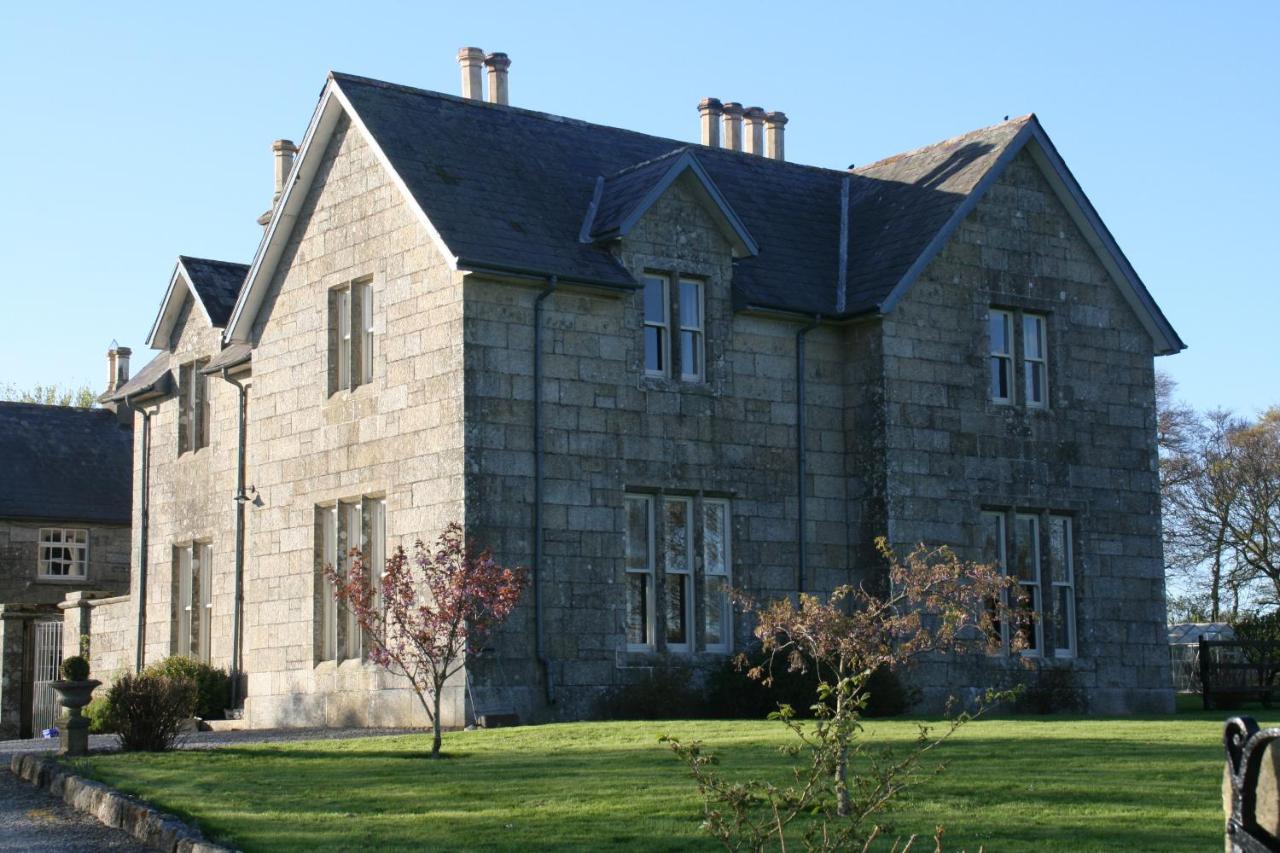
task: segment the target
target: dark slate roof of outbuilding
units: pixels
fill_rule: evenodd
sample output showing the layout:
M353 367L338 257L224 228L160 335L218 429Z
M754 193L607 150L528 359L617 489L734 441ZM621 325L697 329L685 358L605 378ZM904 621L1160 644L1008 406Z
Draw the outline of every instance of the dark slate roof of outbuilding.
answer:
M249 270L249 266L244 264L184 256L180 256L179 261L187 272L191 282L215 327L224 327L229 319L241 287Z
M105 409L87 409L0 401L0 517L38 520L130 524L132 487L132 428L119 423L115 414Z
M1026 116L851 172L807 166L422 90L334 72L332 77L463 268L509 269L607 285L632 286L633 279L604 247L578 239L598 180L685 148L692 152L760 248L758 255L735 262L734 284L737 304L827 315L855 314L876 309L1025 124L1035 119ZM843 184L849 180L847 302L838 310Z

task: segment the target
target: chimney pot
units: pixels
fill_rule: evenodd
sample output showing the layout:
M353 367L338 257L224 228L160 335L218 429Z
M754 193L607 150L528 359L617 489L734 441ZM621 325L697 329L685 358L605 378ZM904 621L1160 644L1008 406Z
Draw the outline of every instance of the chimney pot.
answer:
M742 148L742 129L743 107L739 102L728 102L723 104L724 134L723 147L739 152Z
M766 156L771 159L785 160L784 147L784 129L788 120L786 114L780 111L773 111L765 114L766 130Z
M484 64L488 67L488 100L492 103L504 105L509 104L508 71L511 61L506 53L496 52L487 55L484 60Z
M713 147L720 147L720 128L723 106L717 98L705 98L697 105L701 121L701 144Z
M744 113L744 149L748 154L764 155L764 123L765 111L759 107L748 107Z
M272 147L273 157L274 187L271 208L260 216L256 222L265 227L269 226L276 204L283 193L288 176L292 169L295 156L298 150L297 146L291 141L286 139L278 139L273 142Z
M125 384L129 378L129 359L131 355L131 348L118 346L114 343L107 353L108 371L107 393L112 393Z
M485 54L483 50L477 47L463 47L458 52L457 58L461 69L462 91L462 97L477 100L483 100L483 66L485 59Z

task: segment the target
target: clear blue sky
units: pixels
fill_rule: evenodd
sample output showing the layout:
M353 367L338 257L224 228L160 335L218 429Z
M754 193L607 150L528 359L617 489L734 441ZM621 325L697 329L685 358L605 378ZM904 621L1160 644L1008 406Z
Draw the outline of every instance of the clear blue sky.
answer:
M838 168L869 161L1034 110L1127 254L1191 349L1157 363L1175 377L1189 402L1250 412L1280 401L1277 321L1280 317L1280 214L1280 3L1084 2L750 3L348 3L6 3L0 14L0 256L5 276L0 352L0 384L104 382L104 353L113 338L134 348L136 366L150 357L143 344L178 253L249 262L261 232L254 220L271 201L270 141L280 136L300 140L329 68L457 93L456 49L467 44L510 53L512 104L696 141L696 101L707 95L788 112L788 158Z

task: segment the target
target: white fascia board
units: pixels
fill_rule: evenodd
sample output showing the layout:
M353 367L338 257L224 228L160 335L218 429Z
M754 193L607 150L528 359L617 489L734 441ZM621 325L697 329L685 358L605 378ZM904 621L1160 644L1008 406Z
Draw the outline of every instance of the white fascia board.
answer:
M168 348L167 339L172 332L183 303L180 297L175 298L176 294L180 293L179 282L181 282L207 322L212 328L213 322L206 308L195 289L189 274L179 259L172 274L160 309L146 340L147 345L153 349L162 350Z

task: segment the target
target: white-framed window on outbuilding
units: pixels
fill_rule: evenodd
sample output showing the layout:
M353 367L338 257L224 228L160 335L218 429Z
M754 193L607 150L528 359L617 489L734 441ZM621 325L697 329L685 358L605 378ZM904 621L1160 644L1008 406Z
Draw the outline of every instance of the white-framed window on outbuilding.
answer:
M1008 405L1013 403L1013 316L1011 312L992 308L989 313L990 369L990 394L992 402Z
M361 279L330 289L328 293L328 390L330 395L340 390L349 390L372 381L374 353L374 308L372 283L370 279Z
M730 649L732 633L732 609L729 592L731 585L731 546L729 504L728 500L705 498L702 503L703 532L704 618L703 642L705 650L726 652Z
M644 317L643 325L644 367L646 375L665 378L669 373L670 345L670 310L669 279L665 276L647 273L644 277L643 298Z
M179 368L178 391L179 414L178 421L178 451L179 455L208 446L209 442L209 410L207 377L200 371L207 363L208 359L182 364Z
M50 528L41 528L39 532L38 578L51 580L84 579L87 575L89 536L87 529Z
M385 525L385 500L380 497L365 497L317 507L315 519L316 554L316 661L339 661L363 658L368 650L366 639L354 612L338 602L334 596L334 584L324 575L325 566L332 566L339 577L347 577L352 565L351 549L357 549L366 559L367 580L376 593L385 567L386 544Z
M1045 315L1027 313L1022 316L1023 324L1024 396L1026 405L1031 408L1046 408L1048 404L1047 342L1046 337L1047 324Z
M1076 623L1074 585L1074 560L1072 534L1072 520L1069 516L1051 515L1049 519L1049 566L1052 591L1052 617L1055 657L1074 657L1076 653Z
M172 644L173 654L191 657L207 663L211 654L211 622L213 606L212 583L212 558L211 545L205 541L174 546L174 568L176 593L174 601L175 624Z
M681 380L699 383L705 379L705 330L704 307L704 284L700 281L689 279L681 279L679 285L679 301L681 373Z
M654 519L654 497L649 495L628 495L625 499L626 526L625 539L626 615L626 642L629 650L639 651L652 649L654 645L655 564Z

